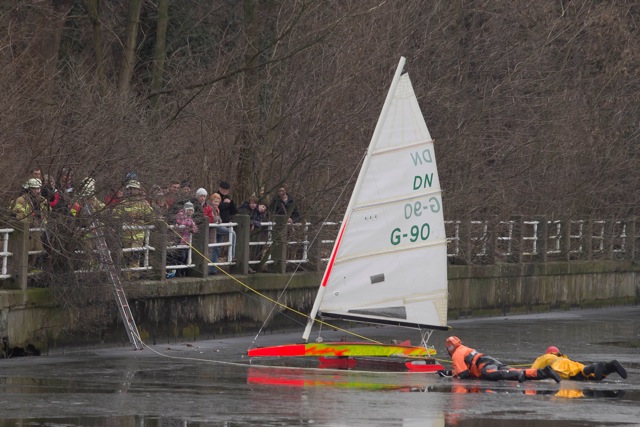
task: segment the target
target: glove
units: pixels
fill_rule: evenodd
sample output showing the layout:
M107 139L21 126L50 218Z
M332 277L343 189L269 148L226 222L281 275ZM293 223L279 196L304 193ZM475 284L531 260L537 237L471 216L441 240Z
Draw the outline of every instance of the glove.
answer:
M440 377L442 377L449 378L453 376L452 371L450 370L441 370L437 372Z

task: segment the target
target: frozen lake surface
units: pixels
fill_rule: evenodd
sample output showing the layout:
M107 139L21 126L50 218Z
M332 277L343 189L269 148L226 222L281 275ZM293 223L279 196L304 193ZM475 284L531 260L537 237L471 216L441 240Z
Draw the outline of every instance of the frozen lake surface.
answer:
M450 333L459 336L466 344L512 365L529 364L552 344L574 358L585 362L619 360L630 374L625 381L614 373L602 382L536 381L521 383L453 380L422 373L375 373L268 366L262 361L251 362L244 356L254 337L246 337L184 343L157 344L141 351L124 348L74 351L56 355L0 360L0 426L227 426L250 425L275 426L305 425L324 426L594 426L621 426L640 425L640 306L593 310L581 310L534 315L451 321L452 333L435 332L431 338L440 358L447 360L443 342ZM383 341L398 338L419 339L395 328L359 328L356 332ZM259 338L254 345L262 346L299 341L299 334L275 334ZM324 339L339 339L345 333L331 331Z

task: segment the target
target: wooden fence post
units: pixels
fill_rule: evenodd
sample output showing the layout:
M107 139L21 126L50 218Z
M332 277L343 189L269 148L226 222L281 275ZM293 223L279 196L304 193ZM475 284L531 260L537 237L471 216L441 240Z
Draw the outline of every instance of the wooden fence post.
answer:
M231 271L236 274L248 274L250 249L250 216L242 214L233 216L233 221L239 224L235 227L236 237L235 259L236 264L231 267Z
M509 228L513 227L511 231L511 240L510 249L511 255L509 258L509 262L517 263L521 263L523 258L522 254L523 252L523 245L524 241L523 237L523 220L522 216L517 215L515 216L511 216L509 220L508 227Z
M272 236L273 242L271 249L271 257L274 262L273 267L274 271L278 273L285 273L287 265L286 261L287 259L287 238L288 234L287 226L288 218L282 214L274 216L275 223Z
M9 286L4 288L19 289L23 291L27 291L29 257L28 259L29 236L29 220L23 220L21 221L14 221L11 225L14 230L9 236L9 252L13 253L13 256L9 258L8 270L12 277Z
M150 230L149 243L155 250L150 252L149 256L152 269L150 273L150 279L155 280L166 281L166 269L167 247L168 226L165 221L158 221L154 224L154 228Z
M626 256L627 260L631 261L635 260L636 256L636 223L637 219L634 215L626 220L626 235L625 246Z
M209 228L206 219L197 224L198 228L198 232L192 235L192 242L191 259L193 264L195 265L193 269L187 269L187 276L191 277L206 278L208 274L209 250L208 246L209 240Z
M548 220L546 216L539 215L541 216L535 216L534 219L537 223L536 243L537 253L536 260L539 262L546 262L548 255Z

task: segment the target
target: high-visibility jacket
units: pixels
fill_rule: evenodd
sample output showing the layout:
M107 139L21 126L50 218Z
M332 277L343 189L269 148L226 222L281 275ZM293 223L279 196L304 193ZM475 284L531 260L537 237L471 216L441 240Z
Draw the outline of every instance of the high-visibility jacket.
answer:
M545 354L537 358L531 366L532 369L542 369L547 366L551 366L553 370L557 372L562 379L568 379L582 373L585 365L579 362L574 361L563 355L559 356L550 352L549 354Z
M16 199L12 207L12 213L18 220L29 219L31 227L39 227L43 226L46 220L46 217L49 211L49 205L46 199L39 195L33 198L28 192Z
M123 221L125 226L140 226L145 224L153 215L154 211L150 204L144 198L136 198L134 199L127 199L125 200L117 206L117 212ZM123 229L123 244L130 246L142 246L144 239L145 231L141 229Z
M476 351L477 350L461 345L456 348L451 356L452 358L452 375L463 378L471 377L476 378L481 378L481 367L477 362L483 354Z

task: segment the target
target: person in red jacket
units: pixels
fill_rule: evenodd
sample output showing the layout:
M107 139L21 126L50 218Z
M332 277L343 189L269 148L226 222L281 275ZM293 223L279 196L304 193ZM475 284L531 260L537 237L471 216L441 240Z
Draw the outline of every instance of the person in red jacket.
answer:
M502 380L515 380L521 382L528 380L537 380L550 378L557 382L560 382L560 377L554 370L549 367L542 369L517 369L504 364L494 358L480 353L474 349L463 345L461 340L457 336L452 336L446 339L446 348L452 359L452 371L444 372L440 375L453 376L461 379L470 378L484 379L493 381Z

